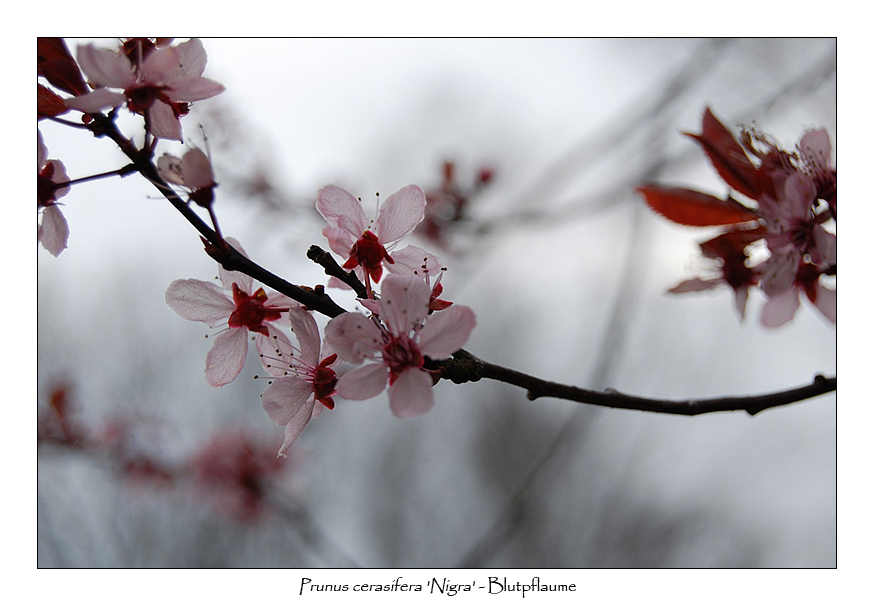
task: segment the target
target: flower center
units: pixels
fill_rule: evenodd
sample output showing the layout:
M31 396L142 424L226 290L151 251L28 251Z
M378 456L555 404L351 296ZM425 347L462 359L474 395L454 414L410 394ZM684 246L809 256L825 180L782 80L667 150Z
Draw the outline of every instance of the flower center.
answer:
M139 84L130 88L125 91L128 99L128 107L132 112L142 114L149 108L162 96L162 87L158 87L150 84Z
M385 248L380 243L377 236L368 229L356 243L355 243L350 251L349 258L342 266L346 269L351 269L361 265L374 281L379 281L382 274L382 260L384 259L390 263L395 263Z
M392 385L399 375L405 370L409 368L421 368L424 363L424 358L414 340L405 335L398 336L392 335L387 343L383 346L382 353L383 360L390 369L390 385Z
M263 306L268 297L263 288L259 288L254 294L250 295L243 291L237 284L233 283L232 288L234 301L236 305L236 309L229 318L229 327L245 327L249 330L268 336L268 330L262 323L278 320L281 315L281 310Z

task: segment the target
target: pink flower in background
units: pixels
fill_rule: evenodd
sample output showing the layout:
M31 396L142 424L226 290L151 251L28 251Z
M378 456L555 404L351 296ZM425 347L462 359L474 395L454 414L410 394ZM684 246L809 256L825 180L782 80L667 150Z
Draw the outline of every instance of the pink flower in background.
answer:
M418 223L422 221L426 204L425 194L419 186L409 185L390 195L380 207L376 219L372 221L368 219L359 200L342 188L330 185L320 190L315 207L328 223L322 234L328 238L331 249L336 253L347 258L343 268L354 269L361 280L368 286L371 280L378 282L382 276L384 260L391 265L395 261L390 253L395 244L412 232ZM340 282L333 279L329 286L341 286Z
M44 143L40 132L38 131L38 213L42 216L38 228L38 240L46 250L56 257L66 248L69 235L68 225L56 200L70 191L70 186L57 187L58 184L70 181L64 165L60 160L48 160L48 151Z
M203 207L209 207L213 200L213 188L217 186L209 157L198 148L194 148L185 153L181 159L168 153L163 154L157 161L157 168L160 176L167 182L184 187L189 191L189 200Z
M456 305L429 315L429 306L431 290L423 280L414 276L401 276L392 274L383 281L379 303L379 319L358 313L345 313L331 320L326 328L326 341L342 359L355 364L362 364L366 359L372 361L348 372L338 382L337 391L340 396L355 400L363 400L376 396L384 390L388 381L390 406L397 417L413 417L429 411L433 403L432 376L423 366L426 356L434 360L446 359L464 345L477 322L471 308Z
M277 456L285 457L288 449L300 434L310 419L319 413L322 404L329 409L334 409L333 397L337 381L336 373L332 367L337 360L337 354L330 354L323 358L319 330L313 315L294 305L288 312L292 329L301 347L297 348L280 336L275 340L277 362L265 365L271 374L279 377L262 394L262 406L274 422L285 427L285 438Z
M192 459L191 468L196 485L214 498L220 511L241 521L255 521L265 513L268 484L283 471L285 460L276 458L272 447L267 446L243 429L232 429L222 431L213 437Z
M149 130L155 137L182 141L182 131L178 118L188 112L188 103L215 96L225 90L221 84L202 77L207 61L206 53L201 42L195 38L177 46L153 49L149 46L147 56L142 45L140 49L142 60L129 58L128 54L97 48L90 44L78 48L77 59L90 84L99 88L91 92L66 100L67 106L85 112L96 112L125 103L132 112L146 115Z
M193 279L177 280L172 283L165 294L166 303L178 314L188 320L203 322L215 327L223 325L227 327L217 337L207 357L205 373L208 382L214 386L222 386L234 380L243 367L247 353L249 332L256 333L256 349L263 354L271 354L275 349L273 337L279 333L276 324L288 324L288 320L282 318L283 314L296 304L289 298L281 294L267 295L263 288L254 289L252 278L238 272L229 272L220 266L219 270L222 287L209 282ZM243 249L235 239L227 237L226 241L243 254Z

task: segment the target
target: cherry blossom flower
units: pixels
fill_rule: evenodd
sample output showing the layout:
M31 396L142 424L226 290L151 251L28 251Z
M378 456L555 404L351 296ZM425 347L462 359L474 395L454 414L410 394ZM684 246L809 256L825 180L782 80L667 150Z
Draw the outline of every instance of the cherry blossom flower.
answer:
M63 196L71 190L69 186L58 187L56 185L70 181L64 165L60 160L48 160L48 151L44 143L40 132L38 131L38 212L42 216L38 228L38 240L46 250L56 257L66 248L69 235L69 228L67 222L60 209L57 199Z
M476 323L474 312L468 307L455 305L448 309L429 315L430 287L418 277L391 274L382 283L379 316L368 317L360 313L345 313L331 320L326 327L326 341L342 359L355 364L371 361L344 374L337 383L337 391L340 396L355 400L364 400L376 396L386 388L387 382L391 409L397 417L415 417L428 411L433 405L432 376L424 367L425 357L440 360L447 358L464 345Z
M273 450L244 429L232 428L216 434L193 458L190 465L197 487L214 498L220 511L239 520L249 522L256 520L267 512L267 483L282 474L286 461L274 456Z
M135 53L115 52L89 45L79 47L77 54L78 62L90 83L98 89L67 100L67 106L85 112L95 112L126 103L129 110L146 116L148 129L155 137L182 141L182 132L179 118L188 112L188 103L212 97L222 92L225 88L220 84L201 76L208 60L201 41L194 38L180 45L161 48L153 48L142 43L138 45L141 58ZM123 89L119 93L112 89Z
M386 267L390 272L402 275L413 275L421 277L431 289L429 305L429 310L441 310L449 307L453 303L439 298L443 290L441 280L443 273L446 269L438 257L418 247L411 245L398 251L393 254L394 263ZM371 311L379 313L379 309ZM434 284L431 283L434 276Z
M395 261L390 253L397 242L409 235L423 218L426 201L425 194L419 186L409 185L390 195L380 207L377 217L374 221L368 219L359 200L339 186L330 185L320 190L315 207L328 223L322 234L328 238L331 249L336 253L348 258L342 266L346 269L353 269L370 290L371 280L378 282L382 276L384 260L391 265ZM329 282L329 286L341 286L340 280Z
M203 207L209 207L213 201L213 188L217 187L209 158L201 149L194 148L185 153L181 159L168 153L163 154L157 161L157 168L160 176L167 182L184 187L188 190L190 200Z
M281 294L267 295L263 288L254 289L252 278L238 272L229 272L220 266L219 270L222 287L210 282L194 279L175 280L169 287L165 295L166 302L178 314L188 320L204 322L212 326L226 326L218 335L207 356L205 375L211 386L222 386L234 380L243 367L247 353L249 332L255 333L256 349L264 355L274 352L274 336L279 333L278 325L288 324L287 317L283 319L283 314L296 304L289 298ZM226 238L228 243L245 255L243 249L234 238Z
M814 265L802 262L794 276L793 284L787 289L770 295L762 310L761 323L766 327L773 328L778 327L791 320L800 304L800 296L804 294L823 315L832 323L836 324L836 290L828 288L821 283L820 278L822 270Z
M262 395L262 406L274 422L285 427L285 438L277 456L285 457L288 450L310 420L321 411L321 405L333 410L337 375L332 367L337 361L337 354L329 354L323 358L319 330L313 315L294 305L288 312L293 332L297 338L300 347L296 348L281 336L276 339L277 364L272 363L264 365L274 375L283 375L271 384Z

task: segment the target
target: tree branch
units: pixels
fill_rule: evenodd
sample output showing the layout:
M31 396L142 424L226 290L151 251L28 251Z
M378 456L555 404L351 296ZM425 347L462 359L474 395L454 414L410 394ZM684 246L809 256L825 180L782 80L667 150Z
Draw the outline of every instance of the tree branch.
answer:
M452 359L432 363L434 367L442 370L442 377L458 383L491 379L526 389L529 401L544 397L552 397L570 401L612 408L691 416L707 413L744 410L752 416L767 409L800 401L836 391L836 377L827 377L817 374L811 384L788 390L760 395L678 400L653 399L625 394L615 390L595 391L545 380L481 360L463 349L454 354Z

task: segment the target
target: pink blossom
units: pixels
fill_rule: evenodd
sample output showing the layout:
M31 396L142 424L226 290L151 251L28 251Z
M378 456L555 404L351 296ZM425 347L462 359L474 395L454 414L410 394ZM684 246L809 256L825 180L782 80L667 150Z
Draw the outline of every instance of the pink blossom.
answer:
M447 358L464 345L476 324L475 315L469 307L455 305L448 309L429 314L430 289L424 281L414 276L401 276L392 274L386 277L382 285L378 316L368 317L359 313L345 313L331 320L326 328L326 341L342 359L355 364L362 364L366 359L372 361L348 372L338 382L337 391L340 396L355 400L364 400L375 396L384 390L388 380L390 407L397 417L413 417L429 411L433 403L432 376L424 367L426 356L436 361Z
M69 230L67 222L56 200L70 191L70 186L57 187L56 185L70 181L64 165L60 160L48 160L48 151L44 143L40 132L38 131L38 213L42 216L41 221L38 225L38 240L46 250L56 257L66 248L69 235Z
M177 280L172 283L165 294L166 303L178 314L188 320L204 322L212 326L226 326L218 335L207 357L205 373L208 382L214 386L222 386L234 380L243 367L247 353L249 332L255 333L257 350L264 355L274 352L274 336L278 334L277 324L288 324L281 316L296 304L289 298L280 294L267 295L263 288L254 289L252 278L238 272L229 272L220 266L219 270L222 287L212 283L195 279ZM235 239L227 237L226 241L239 251L246 254Z
M418 247L410 245L398 251L393 254L394 263L387 267L390 272L402 275L413 275L421 277L431 289L429 308L433 310L441 310L449 307L453 303L439 298L443 290L441 282L443 273L446 269L438 257ZM380 310L371 310L378 313Z
M354 269L359 277L367 285L380 280L383 270L383 261L391 264L395 262L390 252L398 241L409 235L423 218L426 202L425 194L419 186L409 185L390 195L380 207L375 221L368 219L359 200L339 186L330 185L320 190L315 207L328 223L322 234L328 238L331 249L336 253L347 258L343 268ZM333 281L330 286L340 286L339 281Z
M771 328L779 327L792 319L800 304L800 296L804 294L824 316L828 320L835 324L837 316L836 311L836 290L825 286L820 282L821 270L811 264L803 263L799 267L795 275L793 283L790 288L770 295L762 310L761 321L764 326Z
M300 347L296 348L289 342L280 336L276 340L277 363L265 365L272 374L282 376L270 385L262 395L262 406L274 422L285 427L285 438L277 456L283 457L306 425L321 409L320 404L330 409L334 408L333 396L337 382L337 375L332 367L338 359L336 353L323 357L318 327L312 314L294 305L289 311L292 330L296 336Z
M181 186L187 189L189 193L189 199L204 207L209 207L213 200L213 188L217 186L209 157L198 148L194 148L185 153L181 159L168 153L163 154L157 161L157 168L160 176L169 183Z
M91 92L67 100L67 106L85 112L95 112L126 103L130 111L146 115L149 130L154 136L165 139L182 140L182 133L179 118L188 112L188 103L217 95L225 89L221 84L202 77L207 58L202 42L194 38L177 46L156 49L141 42L134 53L115 52L90 45L78 47L77 59L90 84L99 88ZM123 89L119 93L111 89Z

